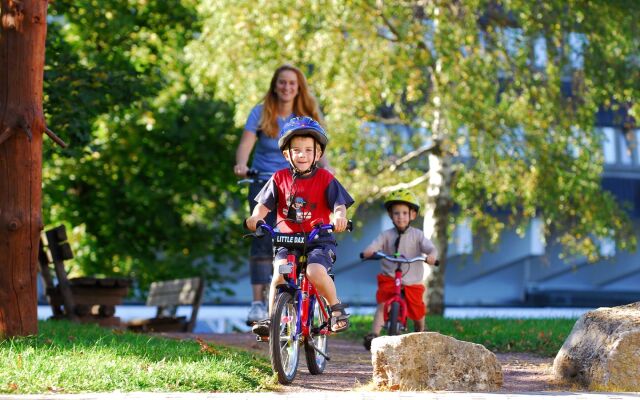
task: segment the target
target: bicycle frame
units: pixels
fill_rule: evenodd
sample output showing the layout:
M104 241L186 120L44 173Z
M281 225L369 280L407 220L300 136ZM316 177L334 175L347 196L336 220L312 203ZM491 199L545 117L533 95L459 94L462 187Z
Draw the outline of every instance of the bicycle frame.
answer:
M287 290L295 294L297 302L297 311L298 319L296 322L296 330L293 334L297 340L304 338L310 337L310 328L313 317L313 310L316 302L319 295L316 289L306 276L306 254L302 254L298 255L294 250L289 249L287 256L287 262L292 268L290 272L283 274L288 286ZM328 230L333 229L333 225L329 224L324 224L315 227L308 236L306 240L310 242L323 230ZM273 228L266 224L260 224L259 227L267 230L273 237L276 233ZM327 335L332 334L327 325L315 334ZM330 319L328 312L324 307L318 308L326 321ZM305 257L304 265L297 264L300 257Z
M387 323L392 305L392 304L396 302L400 304L400 312L398 318L398 320L404 328L406 328L407 312L407 304L403 294L402 276L401 263L398 263L397 267L395 271L394 288L394 293L393 297L385 301L384 310L384 322Z
M261 221L257 225L255 237L263 237L267 232L272 236L273 245L287 248L286 263L279 264L277 273L284 277L285 283L277 285L278 293L270 311L269 336L269 348L272 367L281 384L290 384L295 377L299 360L299 346L303 345L309 372L313 375L322 374L330 358L327 354L327 338L330 334L331 312L326 300L317 291L306 275L307 261L307 245L323 230L334 230L333 224L316 224L307 237L305 233L277 233L273 227ZM347 226L347 230L351 230L351 221ZM258 336L257 340L262 341L262 336ZM318 305L318 312L314 311Z
M427 258L420 256L409 259L399 254L391 256L381 252L377 252L365 259L362 252L360 256L366 260L375 260L384 259L396 263L396 267L394 277L394 293L392 297L384 302L383 315L385 325L388 331L392 332L396 331L395 327L390 327L391 321L394 317L391 316L394 303L398 303L399 307L397 319L402 329L406 329L407 325L408 309L406 300L403 295L402 275L402 264L410 264L413 262L420 261L425 262ZM439 261L435 260L435 265L439 265Z

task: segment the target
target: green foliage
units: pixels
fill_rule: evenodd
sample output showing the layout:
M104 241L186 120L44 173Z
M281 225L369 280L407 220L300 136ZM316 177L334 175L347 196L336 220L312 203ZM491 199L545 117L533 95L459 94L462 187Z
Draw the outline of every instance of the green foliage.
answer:
M186 80L183 48L199 28L192 1L171 2L159 1L92 1L56 2L51 6L45 78L45 107L48 125L70 145L62 151L50 142L45 149L43 180L45 221L47 225L63 222L75 228L71 237L80 274L103 275L123 275L134 278L143 289L153 280L205 274L208 282L223 281L227 273L218 269L215 264L232 261L247 247L240 239L239 220L233 211L241 201L235 178L224 166L233 164L233 154L240 132L233 124L234 107L215 99L208 89L196 95Z
M219 0L200 4L198 10L203 20L202 33L188 48L193 85L198 91L213 85L221 98L238 100L239 115L244 115L265 91L274 67L286 61L302 66L325 111L331 136L330 159L351 192L361 201L379 196L381 192L398 183L420 183L428 167L425 156L391 169L392 162L422 145L434 143L436 157L444 159L454 172L451 181L442 181L439 193L449 194L459 213L435 215L452 226L460 218L470 218L474 231L494 245L505 228L516 228L520 233L532 217L540 217L547 238L561 242L568 253L597 254L597 237L613 238L620 249L633 249L636 243L627 214L600 185L603 164L600 134L594 128L594 114L601 106L614 108L632 104L637 108L639 70L637 28L640 5L633 2L531 1L522 0L449 2L444 0L425 3L360 0L347 3L333 0L239 1ZM404 139L381 129L375 134L364 121L384 123L389 129L400 123L413 128L414 135ZM427 193L423 183L415 190Z
M576 321L575 319L504 319L486 318L464 319L451 319L440 316L428 315L426 319L427 330L456 338L464 341L481 344L491 351L505 353L529 352L547 356L555 356L568 336ZM352 328L340 336L359 342L371 330L372 322L372 316L351 316ZM409 332L413 329L411 322Z
M0 388L0 393L22 394L135 391L162 392L251 392L266 389L271 379L271 369L267 360L248 353L228 349L203 342L176 340L105 329L92 325L82 325L61 321L40 322L38 335L0 341L0 380L4 383Z

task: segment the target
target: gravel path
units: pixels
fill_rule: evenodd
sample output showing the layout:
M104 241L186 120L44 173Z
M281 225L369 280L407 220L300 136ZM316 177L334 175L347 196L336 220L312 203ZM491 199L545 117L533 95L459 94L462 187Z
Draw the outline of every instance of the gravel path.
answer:
M304 354L300 353L300 362L297 376L292 384L287 386L281 386L283 392L332 391L348 391L364 387L368 390L374 389L371 385L372 373L371 354L359 343L340 339L332 336L329 341L329 355L331 359L324 374L318 375L310 375L307 369ZM505 393L518 393L562 390L552 383L551 367L554 359L525 353L507 353L505 354L496 354L502 366L504 382L500 392ZM198 337L210 343L236 347L255 352L268 357L268 344L256 342L254 334L246 333L237 333L233 334L167 334L166 336L185 338L193 338Z

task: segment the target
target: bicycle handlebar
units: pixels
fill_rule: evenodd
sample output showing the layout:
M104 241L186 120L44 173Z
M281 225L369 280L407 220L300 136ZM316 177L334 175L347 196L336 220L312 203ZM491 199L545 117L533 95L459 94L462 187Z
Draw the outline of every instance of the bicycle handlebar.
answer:
M255 237L261 238L268 233L273 237L276 233L273 227L263 221L258 221L256 226ZM308 239L311 240L322 230L334 230L335 226L332 224L321 224L319 223L314 225L312 231L308 234ZM346 230L350 232L353 230L353 224L352 220L348 220ZM247 228L246 221L244 223L244 227Z
M402 256L400 257L395 257L378 251L374 253L371 257L365 258L363 253L360 253L360 258L364 260L376 260L385 259L391 262L401 263L405 263L409 264L417 261L421 261L426 262L426 257L422 256L417 256L410 259ZM439 266L439 260L436 260L434 264L435 266Z
M263 178L265 182L272 174L267 172L261 172L258 170L253 168L249 168L246 173L246 177L236 182L239 184L250 183L251 183L255 182L257 178L258 179Z

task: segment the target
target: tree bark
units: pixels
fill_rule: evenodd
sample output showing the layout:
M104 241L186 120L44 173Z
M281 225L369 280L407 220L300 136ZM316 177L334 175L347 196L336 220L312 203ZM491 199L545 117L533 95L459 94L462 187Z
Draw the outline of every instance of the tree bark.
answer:
M37 266L39 237L43 226L41 212L42 146L42 135L45 129L45 123L42 106L43 78L48 0L1 0L0 63L0 337L24 336L37 333Z
M446 256L448 248L448 240L447 227L452 202L450 190L452 179L452 172L450 158L436 153L429 156L429 180L427 192L427 201L423 228L425 235L433 241L438 251L439 265L431 267L431 272L425 280L427 314L432 315L443 315L444 311Z

